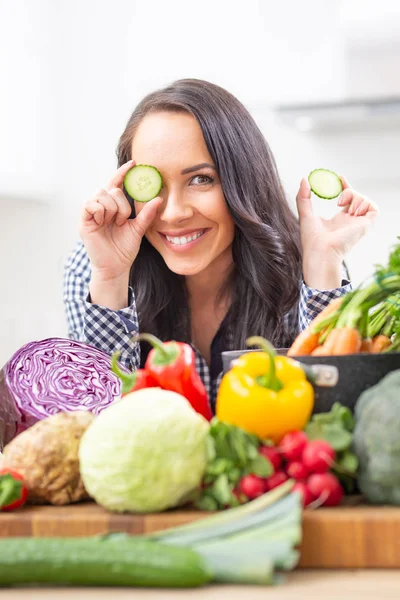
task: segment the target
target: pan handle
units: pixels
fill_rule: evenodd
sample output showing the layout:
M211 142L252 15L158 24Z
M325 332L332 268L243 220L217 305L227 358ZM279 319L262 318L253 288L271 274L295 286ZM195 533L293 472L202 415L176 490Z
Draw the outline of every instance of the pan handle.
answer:
M339 378L339 371L337 367L330 365L319 364L317 365L307 365L300 363L306 375L308 380L313 384L317 386L324 387L334 387L337 385Z

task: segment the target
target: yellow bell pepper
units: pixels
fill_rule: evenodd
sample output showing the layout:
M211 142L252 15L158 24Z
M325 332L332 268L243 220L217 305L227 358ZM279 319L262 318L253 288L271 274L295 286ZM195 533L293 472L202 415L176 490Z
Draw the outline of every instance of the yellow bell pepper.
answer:
M307 381L305 372L297 361L283 356L278 356L269 342L259 337L253 337L246 341L249 346L259 345L263 351L246 353L235 361L230 371L224 375L219 388L216 405L216 415L219 420L239 427L264 439L269 439L278 444L286 433L303 429L310 418L314 404L314 391L312 385Z

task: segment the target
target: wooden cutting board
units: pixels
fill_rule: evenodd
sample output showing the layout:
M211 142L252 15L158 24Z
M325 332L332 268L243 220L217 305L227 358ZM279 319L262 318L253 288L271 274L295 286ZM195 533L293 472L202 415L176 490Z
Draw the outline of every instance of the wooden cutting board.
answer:
M317 510L304 512L300 568L400 568L400 507L374 507L362 505L353 499L347 506L333 508L321 508ZM26 508L15 513L0 513L0 537L19 536L81 536L120 531L135 534L147 533L186 523L202 518L206 514L193 511L172 511L158 514L138 515L121 515L109 513L92 502L64 507L42 506Z

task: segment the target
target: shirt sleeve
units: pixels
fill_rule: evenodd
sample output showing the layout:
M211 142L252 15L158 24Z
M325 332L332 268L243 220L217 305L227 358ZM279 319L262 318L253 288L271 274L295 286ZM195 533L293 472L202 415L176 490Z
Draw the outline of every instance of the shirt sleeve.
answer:
M352 285L347 279L343 279L340 287L328 290L320 290L307 286L303 281L301 285L299 302L298 319L298 330L301 331L305 329L309 324L332 300L345 294L352 290Z
M68 326L68 336L72 339L85 342L111 355L116 350L121 350L120 362L127 367L135 370L140 368L140 344L132 342L132 337L139 332L139 328L135 300L133 292L129 287L128 302L128 307L116 311L90 302L89 287L91 272L90 261L82 242L79 242L76 248L67 259L64 272L64 292L63 296Z

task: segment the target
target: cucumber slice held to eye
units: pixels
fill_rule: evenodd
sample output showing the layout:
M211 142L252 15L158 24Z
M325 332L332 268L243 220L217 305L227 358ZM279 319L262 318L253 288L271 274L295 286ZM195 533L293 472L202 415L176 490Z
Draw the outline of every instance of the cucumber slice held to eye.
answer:
M334 199L341 193L343 188L341 180L337 174L332 171L324 169L315 169L310 173L308 178L311 189L318 197L325 199Z
M149 201L157 197L162 187L162 178L160 172L155 167L147 165L136 165L127 172L124 179L124 186L126 191L133 200L144 203Z

